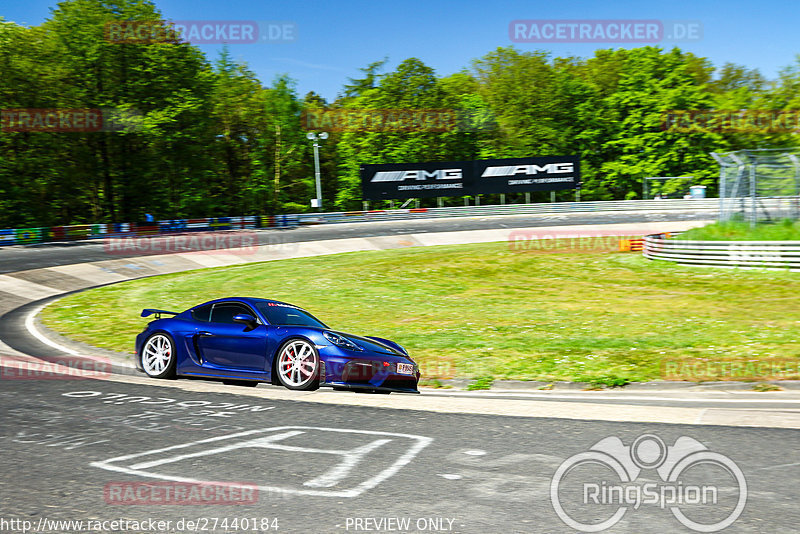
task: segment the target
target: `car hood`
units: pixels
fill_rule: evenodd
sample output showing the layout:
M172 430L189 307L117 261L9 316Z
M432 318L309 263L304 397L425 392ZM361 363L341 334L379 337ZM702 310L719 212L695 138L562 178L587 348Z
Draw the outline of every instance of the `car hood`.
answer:
M409 360L409 356L391 346L376 339L356 335L328 328L313 327L309 326L281 325L278 328L303 334L311 331L318 332L322 338L323 331L329 331L344 337L355 343L368 352L398 356Z
M360 346L366 351L377 353L388 354L406 358L406 355L390 346L374 339L355 335L344 332L336 331L332 331L349 339Z

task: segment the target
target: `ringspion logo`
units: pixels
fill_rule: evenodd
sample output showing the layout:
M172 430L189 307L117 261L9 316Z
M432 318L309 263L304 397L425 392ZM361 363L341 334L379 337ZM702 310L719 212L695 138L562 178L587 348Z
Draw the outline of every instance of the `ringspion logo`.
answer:
M559 466L551 481L550 489L551 503L556 513L565 524L580 532L599 532L611 528L622 520L625 515L645 506L668 510L681 525L698 532L717 532L733 524L743 512L747 499L747 484L743 473L735 462L723 454L713 451L692 437L681 436L670 447L658 436L644 433L627 446L616 436L607 437L596 443L587 451L573 455Z

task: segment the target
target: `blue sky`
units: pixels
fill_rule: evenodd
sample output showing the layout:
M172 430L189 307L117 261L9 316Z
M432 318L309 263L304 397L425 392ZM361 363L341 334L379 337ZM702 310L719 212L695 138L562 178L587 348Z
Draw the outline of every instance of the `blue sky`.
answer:
M287 73L296 80L299 95L313 90L332 101L349 78L360 76L359 68L388 56L390 70L407 57L418 57L443 76L470 66L471 61L498 47L512 44L508 31L509 22L520 19L546 20L649 19L700 22L703 32L702 39L677 43L666 39L658 45L668 48L675 45L711 60L717 66L731 61L759 70L768 78L775 78L781 68L793 63L800 52L800 5L793 1L769 0L730 0L724 3L712 0L659 2L647 1L541 1L494 0L485 2L438 0L408 0L389 2L382 0L275 1L271 0L157 0L156 4L166 18L174 20L244 20L293 22L297 28L297 40L274 44L234 44L229 47L234 57L245 61L266 85L278 73ZM0 16L19 23L36 26L47 18L56 0L10 0L0 7ZM632 44L553 43L515 44L521 50L546 50L557 56L574 55L587 57L597 48L638 46ZM212 60L223 45L200 45Z

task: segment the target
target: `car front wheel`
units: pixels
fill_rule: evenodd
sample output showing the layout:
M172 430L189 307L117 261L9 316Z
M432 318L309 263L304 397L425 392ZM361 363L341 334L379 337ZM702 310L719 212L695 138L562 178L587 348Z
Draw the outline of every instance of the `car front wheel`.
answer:
M314 346L306 340L294 339L286 343L279 351L276 370L280 383L288 389L297 390L314 390L319 388L319 356Z

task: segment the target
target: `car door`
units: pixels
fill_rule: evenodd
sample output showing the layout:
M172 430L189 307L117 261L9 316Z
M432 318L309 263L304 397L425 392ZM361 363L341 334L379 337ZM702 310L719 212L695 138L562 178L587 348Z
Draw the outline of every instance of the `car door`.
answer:
M214 304L211 310L209 321L199 326L196 336L196 342L202 366L209 369L254 372L265 372L267 367L266 357L267 341L267 333L266 326L259 323L253 328L247 325L233 322L233 317L240 314L247 314L257 317L253 310L245 304L236 302L224 302Z

